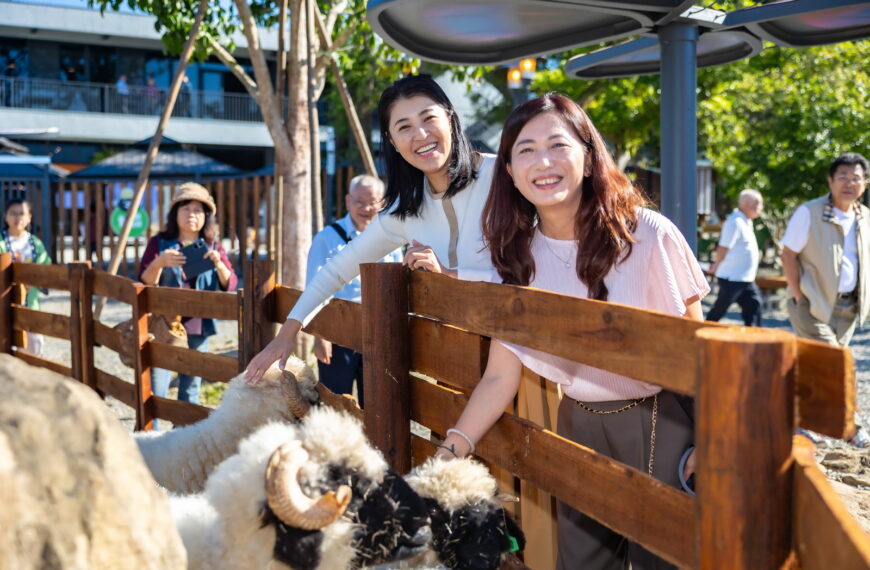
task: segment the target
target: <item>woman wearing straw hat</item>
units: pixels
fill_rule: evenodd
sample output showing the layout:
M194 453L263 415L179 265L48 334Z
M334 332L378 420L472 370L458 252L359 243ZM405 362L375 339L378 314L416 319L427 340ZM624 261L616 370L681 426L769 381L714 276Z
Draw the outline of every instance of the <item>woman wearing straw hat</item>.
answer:
M230 291L236 288L238 280L226 253L219 242L212 240L208 232L214 221L216 206L207 189L193 182L187 182L178 187L172 199L164 230L150 239L141 260L140 279L144 284L189 289L219 291ZM189 348L206 353L208 349L208 338L216 333L215 320L210 318L182 317L182 323L187 333ZM180 251L185 246L196 242L201 239L205 241L203 257L212 262L213 267L195 275L187 276L183 269L188 258ZM178 400L199 403L201 377L179 373ZM152 368L152 390L155 395L165 397L170 383L170 370Z

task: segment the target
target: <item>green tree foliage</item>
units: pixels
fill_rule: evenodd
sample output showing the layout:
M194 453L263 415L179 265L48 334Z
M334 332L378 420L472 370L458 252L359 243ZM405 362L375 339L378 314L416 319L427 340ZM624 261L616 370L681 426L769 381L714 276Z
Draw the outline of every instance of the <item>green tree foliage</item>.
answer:
M870 73L866 64L870 59L870 42L864 41L802 49L781 48L769 45L756 57L723 66L698 70L698 107L699 153L713 161L720 193L734 198L743 188L755 187L765 195L773 215L789 212L797 203L824 193L827 166L838 154L848 151L867 152L870 140L866 126L870 120ZM659 76L589 81L566 79L561 69L572 53L561 56L557 69L538 73L532 87L535 92L559 91L579 101L616 151L617 156L627 153L639 164L655 165L659 164Z
M724 189L732 196L745 187L755 187L763 193L774 208L792 208L797 203L819 195L826 190L827 167L836 156L847 151L867 152L870 142L867 125L870 120L870 76L866 62L870 60L870 41L803 49L769 48L753 59L734 63L719 70L706 71L699 95L699 127L701 146L714 164L718 175L727 185Z

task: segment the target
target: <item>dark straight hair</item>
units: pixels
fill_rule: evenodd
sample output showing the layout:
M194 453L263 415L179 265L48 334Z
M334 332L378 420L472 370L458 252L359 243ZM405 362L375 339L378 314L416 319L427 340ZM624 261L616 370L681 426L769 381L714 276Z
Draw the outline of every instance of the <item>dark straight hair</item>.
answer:
M199 232L199 236L207 242L211 243L212 239L209 239L207 231L214 223L214 217L209 208L204 204L198 200L191 199L182 201L174 204L168 213L166 223L164 230L160 233L160 237L167 240L173 240L179 237L179 229L177 221L177 213L180 208L192 202L197 202L201 204L205 213L205 220L203 226Z
M865 177L868 175L868 162L865 157L858 153L849 152L842 154L836 158L829 168L829 178L833 178L834 174L839 166L843 165L852 166L859 165L863 168Z
M493 264L506 284L528 285L536 272L530 246L538 222L537 209L515 186L507 167L511 162L511 154L517 138L526 124L539 115L550 113L558 117L570 129L585 148L584 161L590 165L589 172L583 179L581 187L581 201L575 217L575 237L578 243L576 270L578 278L589 288L589 298L606 301L609 295L604 279L611 269L630 255L638 217L637 209L647 204L646 200L619 169L610 155L600 134L580 106L563 95L551 93L521 104L511 113L503 129L490 192L482 216L485 242L491 253Z
M387 178L384 209L388 210L397 204L392 214L402 219L409 215L414 217L419 216L424 197L424 173L408 163L390 142L389 127L391 110L396 101L417 96L427 97L444 109L450 122L451 140L451 154L449 158L448 173L450 180L445 196L453 196L466 187L477 175L474 164L475 154L469 141L463 131L460 120L452 104L440 86L429 75L405 76L396 81L382 93L378 106L378 113Z
M10 207L17 205L22 205L23 209L25 206L28 214L29 212L32 216L32 206L29 201L20 198L9 200L6 204L6 212L4 212L3 221L3 225L4 229L8 229L8 224L5 219L6 215Z

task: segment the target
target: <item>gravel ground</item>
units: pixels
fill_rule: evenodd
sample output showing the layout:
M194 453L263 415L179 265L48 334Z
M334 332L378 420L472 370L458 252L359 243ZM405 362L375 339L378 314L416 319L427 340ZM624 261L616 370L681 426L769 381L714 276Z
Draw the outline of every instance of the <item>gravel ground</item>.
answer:
M858 450L844 442L822 437L817 446L817 458L836 488L867 531L870 532L870 450ZM856 332L851 345L856 364L858 384L858 405L864 416L870 418L870 327L866 326ZM235 322L218 321L218 334L211 338L209 350L213 353L235 355L238 347L237 326ZM106 372L132 382L132 370L123 365L113 351L99 346L95 351L96 366ZM773 306L765 310L764 327L791 330L783 304L783 292L769 299ZM70 350L69 341L46 337L44 358L70 365ZM100 319L103 323L111 326L131 317L128 305L109 301ZM43 298L42 310L69 315L69 295L62 292L52 290L50 295ZM133 409L110 397L107 402L126 427L132 431L135 417ZM722 322L733 324L742 324L739 313L733 311L728 313ZM708 310L714 298L712 294L704 300L704 313ZM169 422L160 421L160 429L171 429ZM175 396L171 387L170 398Z

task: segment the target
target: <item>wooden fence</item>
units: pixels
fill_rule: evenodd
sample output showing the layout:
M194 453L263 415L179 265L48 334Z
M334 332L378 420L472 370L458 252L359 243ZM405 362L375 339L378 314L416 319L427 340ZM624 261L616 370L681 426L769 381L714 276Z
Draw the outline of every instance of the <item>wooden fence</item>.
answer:
M812 446L792 433L797 426L838 438L851 434L855 394L854 364L849 351L794 337L786 332L712 325L643 310L519 287L457 281L434 273L410 273L398 264L362 265L363 304L333 300L305 330L364 353L366 410L359 410L350 399L323 392L328 402L361 417L370 438L400 473L431 455L438 440L457 419L484 368L490 338L495 337L653 383L696 398L697 496L693 498L646 475L507 412L477 446L477 455L579 509L683 568L870 568L870 539L849 515L812 458ZM283 321L300 292L276 284L270 261L248 262L245 268L246 290L237 294L186 291L148 287L76 265L65 267L12 264L7 254L0 258L0 351L12 352L24 330L72 339L72 367L65 367L15 351L21 359L69 374L103 394L110 394L137 409L137 425L147 430L156 416L182 425L206 416L208 409L153 396L150 392L151 365L222 380L232 377L272 336L275 324ZM239 360L160 345L146 341L146 314L150 311L239 321ZM130 305L139 325L134 385L94 368L93 342L119 351L121 340L113 330L91 319L91 296L104 295ZM15 283L71 290L71 316L47 315L21 307ZM409 433L410 419L433 430L430 440Z

